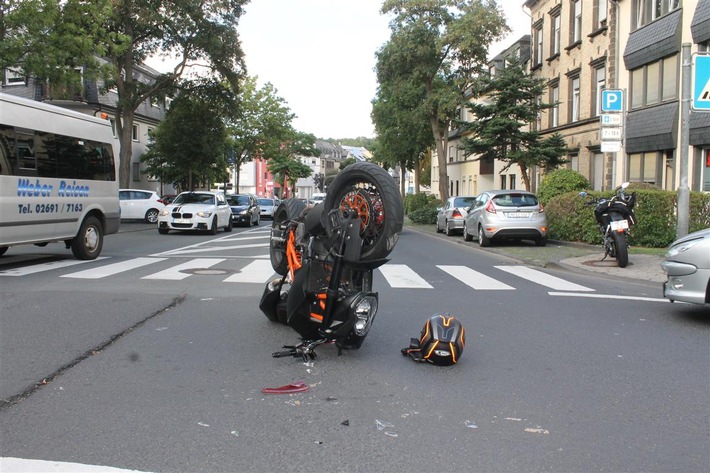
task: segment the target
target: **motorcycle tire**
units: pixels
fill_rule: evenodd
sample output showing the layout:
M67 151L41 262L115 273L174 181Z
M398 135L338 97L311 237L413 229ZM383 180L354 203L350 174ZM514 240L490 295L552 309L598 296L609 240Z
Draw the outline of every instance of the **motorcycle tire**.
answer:
M614 232L612 235L614 248L614 252L617 262L618 267L623 268L628 265L628 247L625 234L623 233Z
M291 198L283 201L277 208L276 212L274 213L271 231L270 248L270 259L272 267L276 273L282 276L286 275L288 271L288 264L286 256L286 244L285 240L286 236L281 226L290 220L294 220L301 214L305 207L305 203L300 200Z
M402 200L399 194L397 185L391 175L381 167L373 163L359 162L350 165L338 173L329 187L324 203L324 212L327 213L338 207L343 213L350 209L356 210L362 221L360 235L362 239L362 245L360 258L363 262L385 259L394 248L402 230L404 214Z

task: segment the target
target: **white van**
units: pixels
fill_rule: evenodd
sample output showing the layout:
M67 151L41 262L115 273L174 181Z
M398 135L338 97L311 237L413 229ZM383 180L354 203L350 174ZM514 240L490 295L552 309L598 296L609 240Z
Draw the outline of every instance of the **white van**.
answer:
M50 242L64 241L77 259L94 260L101 252L104 235L117 233L120 222L118 191L118 165L114 151L114 135L109 121L59 107L0 93L0 256L11 246L26 244L45 245Z

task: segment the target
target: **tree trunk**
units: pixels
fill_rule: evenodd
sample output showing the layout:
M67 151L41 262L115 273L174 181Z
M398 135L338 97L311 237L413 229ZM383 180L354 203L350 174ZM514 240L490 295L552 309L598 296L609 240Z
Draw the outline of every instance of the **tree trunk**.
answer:
M405 163L400 163L400 190L402 198L403 199L405 198L406 194L406 190L405 188L406 184L405 179L406 181L406 169L404 165L403 164Z
M518 163L519 169L520 167L521 174L525 187L525 191L530 191L531 187L530 186L530 179L527 167L526 165L522 163Z
M439 167L438 173L439 177L439 197L443 202L447 200L449 196L449 186L447 168L447 163L446 148L448 141L448 136L445 130L441 130L439 122L436 116L430 117L432 129L434 135L436 146L438 163Z
M119 140L119 187L125 189L130 188L132 157L132 152L134 111L126 110L119 106L116 111L115 122L116 130Z
M420 191L420 186L419 182L420 178L420 167L421 163L419 158L418 160L417 158L415 166L412 172L413 173L414 189L414 194L418 194Z

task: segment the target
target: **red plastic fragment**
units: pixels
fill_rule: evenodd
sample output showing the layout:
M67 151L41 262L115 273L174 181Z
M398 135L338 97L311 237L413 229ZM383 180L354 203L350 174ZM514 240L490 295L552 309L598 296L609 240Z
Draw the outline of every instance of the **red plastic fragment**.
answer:
M302 381L298 381L293 383L283 386L275 388L264 388L260 391L265 394L289 394L309 391L309 386Z

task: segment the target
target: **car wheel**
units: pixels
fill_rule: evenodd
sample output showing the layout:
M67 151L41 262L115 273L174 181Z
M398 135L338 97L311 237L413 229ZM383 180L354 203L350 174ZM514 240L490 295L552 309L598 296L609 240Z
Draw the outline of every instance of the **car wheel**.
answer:
M258 213L256 216L256 220L254 224L255 226L259 226L260 224L260 216Z
M452 228L451 230L448 220L446 223L445 221L445 232L446 236L452 236L453 234Z
M169 230L170 229L164 228L158 228L159 235L160 234L164 235L168 234Z
M212 235L216 235L218 226L218 221L217 216L215 216L212 221L212 223L208 231L208 233Z
M145 217L145 221L152 224L157 223L159 211L156 209L150 209L146 212Z
M546 246L547 242L547 237L539 237L535 239L535 243L537 245L535 246L542 247Z
M473 240L473 237L468 232L467 226L465 221L464 220L463 229L463 235L464 241L465 241L469 242Z
M231 214L228 218L228 223L226 227L224 229L225 232L231 232L233 228L233 224Z
M437 233L441 233L442 231L439 226L439 221L437 217L436 224L436 231Z
M483 226L479 226L478 229L478 236L479 246L482 247L489 247L490 245L490 239L486 236L482 227Z

